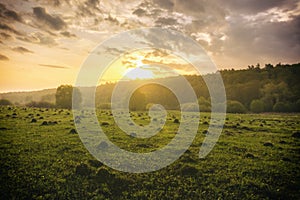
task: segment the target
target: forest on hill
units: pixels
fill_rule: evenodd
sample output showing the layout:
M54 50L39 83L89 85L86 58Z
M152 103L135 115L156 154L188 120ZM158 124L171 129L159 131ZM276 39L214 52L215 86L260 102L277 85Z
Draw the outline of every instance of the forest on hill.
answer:
M300 74L300 63L296 64L279 64L275 65L267 64L262 68L258 63L256 66L250 65L247 69L239 70L224 70L220 71L223 79L227 98L227 111L235 113L244 113L249 111L257 113L264 112L300 112L300 84L299 80ZM140 110L148 108L152 104L160 104L164 106L168 109L179 109L179 105L175 96L170 90L159 85L150 84L140 88L133 94L131 108ZM210 111L210 97L208 89L202 77L195 75L185 76L193 88L198 98L198 102L200 107L200 111ZM114 83L98 86L96 94L96 104L101 108L109 108L110 98L115 85ZM182 108L188 110L193 110L195 102L187 102ZM179 80L175 77L166 78L162 81L174 84ZM215 76L215 74L207 74L206 76ZM176 87L182 87L178 83ZM138 107L134 105L134 101L139 103L135 103ZM126 84L134 84L134 80L133 82ZM180 90L184 92L184 87Z
M276 65L268 64L262 67L258 63L256 66L250 65L247 69L237 70L220 70L226 91L227 101L227 112L238 113L252 112L256 113L267 112L300 112L300 85L299 81L300 73L300 63L296 64L279 64ZM173 110L177 110L181 108L188 111L194 111L196 103L198 103L201 111L210 111L210 94L203 78L213 78L217 74L207 74L202 77L197 75L189 75L185 77L193 88L199 102L186 102L183 106L179 104L174 94L168 89L160 85L154 84L148 84L136 90L130 100L130 110L146 110L153 104L162 104L166 109ZM6 103L11 102L16 105L25 105L33 107L47 107L51 106L55 107L60 105L55 105L57 89L49 89L47 90L29 92L7 93L0 94L0 102ZM96 97L95 102L97 107L101 109L110 109L111 96L116 83L107 83L96 88ZM185 92L185 88L178 83L178 77L170 77L161 79L161 82L176 85L179 91ZM88 105L95 99L82 95L82 103ZM121 84L134 85L143 82L148 80L133 80ZM88 88L80 91L89 91L95 88ZM71 105L71 98L68 96L67 100Z

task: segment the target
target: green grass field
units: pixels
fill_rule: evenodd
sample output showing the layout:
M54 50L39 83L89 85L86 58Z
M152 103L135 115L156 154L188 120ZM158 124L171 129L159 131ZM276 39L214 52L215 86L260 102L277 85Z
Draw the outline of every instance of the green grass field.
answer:
M0 187L1 199L300 199L300 114L228 114L222 134L217 144L205 159L198 159L199 149L204 138L209 121L210 113L202 113L198 133L192 145L177 161L165 168L154 172L139 174L120 172L109 168L98 161L85 149L75 129L72 114L70 110L8 107L0 107L0 116L1 182ZM178 124L173 121L180 118L180 112L172 111L168 113L166 125L158 135L148 139L135 139L121 132L114 123L113 117L109 111L99 111L98 116L100 123L107 122L103 127L111 141L122 148L130 151L139 152L152 151L165 145L175 136ZM149 123L149 117L146 112L132 112L132 119L142 126Z

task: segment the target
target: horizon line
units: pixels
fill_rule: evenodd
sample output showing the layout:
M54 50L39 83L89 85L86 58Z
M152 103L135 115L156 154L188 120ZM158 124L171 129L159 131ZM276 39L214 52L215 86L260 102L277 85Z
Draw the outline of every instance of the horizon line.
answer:
M62 83L64 84L59 84L58 86L51 88L33 89L18 89L6 90L0 91L0 94L17 93L36 92L46 90L56 89L61 85L70 85L74 86L73 84L67 83ZM97 87L101 85L103 85L117 82L118 80L123 81L127 81L150 80L159 79L177 77L175 76L169 76L165 77L152 78L144 79L134 79L122 80L118 79L106 80L105 83L101 83L95 86ZM237 71L248 70L249 68L249 66L255 66L253 65L248 65L248 66L244 68L240 68L236 69L234 68L218 69L215 73L224 71L233 70ZM280 62L274 65L272 64L274 67L279 64L284 65L295 65L300 64L300 62L290 63L282 63ZM213 74L213 73L208 73L203 75L195 74L183 74L183 76L194 76L192 75L202 76L206 75ZM260 69L264 69L265 68L264 66L260 66ZM94 86L83 86L86 87L96 87Z

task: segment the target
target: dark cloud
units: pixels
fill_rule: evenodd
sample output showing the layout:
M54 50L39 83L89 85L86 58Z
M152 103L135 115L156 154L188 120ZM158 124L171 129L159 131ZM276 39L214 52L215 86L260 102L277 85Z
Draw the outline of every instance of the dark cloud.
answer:
M20 53L24 54L25 53L35 53L33 51L29 50L26 48L20 46L18 47L12 48L12 50L17 52Z
M119 25L120 23L117 18L112 17L110 14L109 14L107 18L104 19L108 21L109 21L114 24Z
M86 0L86 1L78 5L77 8L76 14L82 17L88 17L86 16L92 17L90 16L95 17L96 13L98 13L102 14L102 10L100 8L100 1L98 0Z
M56 65L44 64L39 64L39 66L51 68L62 69L67 69L70 67Z
M0 18L10 21L15 21L22 22L22 18L19 14L12 10L8 9L7 9L5 5L0 3Z
M53 6L58 7L66 5L68 6L72 5L73 2L74 4L74 0L48 0L48 4L49 2L51 5L51 2Z
M60 6L61 4L60 0L53 0L49 1L52 2L54 6Z
M163 11L163 10L159 8L152 7L150 8L138 8L135 10L134 10L132 14L139 16L137 17L141 17L145 16L151 18L153 20L157 19L158 18L163 14L161 13L165 13L165 11Z
M0 37L4 39L5 40L11 39L12 37L12 36L6 33L2 32L0 33Z
M106 15L107 17L110 9L105 9L103 5L104 3L103 1L97 0L87 0L83 1L77 1L74 9L75 13L75 20L72 22L79 26L92 30L99 30L99 25L104 22L104 19Z
M85 1L85 5L87 5L89 7L98 7L100 3L100 1L98 0L87 0Z
M17 35L21 35L21 33L15 29L15 28L4 23L0 22L0 28L1 30L13 33Z
M259 23L255 21L251 22L244 20L238 19L231 23L230 28L226 34L228 35L228 39L224 43L224 55L230 57L234 57L239 56L239 58L244 60L250 63L250 62L254 63L273 60L273 62L298 62L300 57L300 16L295 16L292 20L288 21L276 22L266 21Z
M140 17L145 17L150 20L154 23L156 27L162 27L174 29L184 33L188 35L199 32L211 32L220 31L217 29L216 31L215 27L221 27L226 23L225 19L226 15L225 11L222 8L221 4L216 4L215 1L197 0L154 0L150 1L145 1L139 4L132 14L138 15Z
M69 38L76 37L76 35L67 31L64 31L59 33L64 36Z
M8 61L9 59L7 56L0 54L0 60L4 61Z
M6 6L4 4L0 3L0 11L3 12L1 11L6 9Z
M42 1L43 3L47 3L47 5L55 7L69 6L77 2L74 0L34 0L37 1ZM29 0L23 0L26 1L31 1Z
M17 37L17 39L30 43L42 45L50 47L56 46L58 45L55 39L51 36L44 34L40 32L37 32L24 36Z
M155 21L156 25L161 26L169 25L173 25L178 24L177 20L173 18L167 18L161 17L159 18Z
M6 18L21 22L22 20L20 16L14 11L7 10L9 11L5 11L3 14Z
M46 8L38 7L34 7L33 10L34 15L36 16L39 21L44 23L50 28L54 30L61 30L67 27L67 24L58 16L53 16L47 13L45 9Z
M65 1L57 0L49 0L48 3L53 5L53 6L57 7L61 6L62 2L63 2Z
M83 4L81 5L79 5L76 12L76 15L80 17L94 16L94 12L90 9L88 8Z
M153 0L153 3L157 4L159 7L169 10L172 10L174 6L174 2L171 0ZM188 0L187 2L189 2Z
M105 47L105 53L108 54L118 56L125 52L124 50L116 48L109 47ZM97 52L100 53L101 55L101 52Z
M174 9L177 11L182 12L188 14L198 15L199 13L203 13L205 10L205 6L209 5L209 2L206 2L202 0L176 0L175 7Z
M186 24L181 31L185 32L189 35L191 35L191 33L203 32L207 32L209 31L213 32L218 31L218 28L225 25L226 23L225 19L226 15L226 13L224 9L222 4L218 4L214 1L198 0L188 0L190 1L182 0L178 0L175 2L174 11L175 11L191 18L193 22L189 23L186 23Z
M133 14L138 16L142 16L146 14L146 11L144 9L140 8L139 8L135 10L134 9Z
M211 22L203 18L204 19L198 19L191 21L193 22L185 26L186 30L187 31L191 33L196 33L200 31L204 31L204 29L205 29L209 26Z
M144 16L151 17L149 18L155 19L161 16L162 13L166 13L160 8L162 7L154 3L149 1L145 1L145 2L140 3L134 10L132 14L139 16L139 17Z
M244 14L254 14L265 11L272 8L277 7L293 7L297 4L298 0L226 0L225 4L223 0L216 0L226 8L230 10L230 12L238 12Z
M283 59L287 58L296 57L300 58L300 16L296 16L293 20L286 22L271 22L267 23L264 27L259 29L255 36L254 46L258 48L255 52L260 53L267 55L268 57L274 55L272 56L280 57Z

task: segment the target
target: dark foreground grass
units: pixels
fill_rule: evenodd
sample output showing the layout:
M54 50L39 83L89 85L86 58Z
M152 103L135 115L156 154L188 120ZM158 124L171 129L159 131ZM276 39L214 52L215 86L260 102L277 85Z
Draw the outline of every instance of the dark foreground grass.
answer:
M1 182L0 187L1 199L300 199L300 141L299 137L300 125L300 116L295 114L287 115L271 114L257 115L243 114L245 115L229 114L222 135L213 150L206 158L201 160L197 157L201 143L205 135L209 120L209 113L202 114L197 137L187 152L174 163L167 167L155 172L140 174L131 174L110 169L92 157L82 144L75 130L71 112L67 110L55 110L9 107L0 107L0 144L1 166L0 172ZM98 111L98 117L109 137L114 143L127 150L138 152L152 151L168 143L176 133L178 126L175 119L180 119L179 112L170 112L167 118L166 126L159 135L148 140L134 140L120 131L115 125L110 111ZM147 113L135 112L131 115L135 122L142 126L150 122Z

